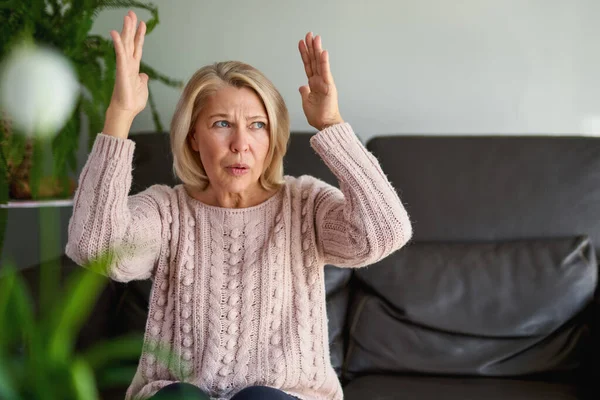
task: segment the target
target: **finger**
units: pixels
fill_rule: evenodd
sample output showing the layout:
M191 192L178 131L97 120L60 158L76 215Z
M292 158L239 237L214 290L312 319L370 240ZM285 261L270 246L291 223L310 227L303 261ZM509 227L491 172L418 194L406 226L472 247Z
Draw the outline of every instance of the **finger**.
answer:
M316 36L314 40L314 45L315 57L317 68L317 75L322 76L321 63L321 59L323 50L322 49L321 38L320 36Z
M117 61L118 61L123 57L124 57L125 52L121 38L120 34L117 31L113 30L110 33L111 37L112 37L116 55L117 57Z
M145 73L140 73L139 75L142 81L145 85L147 85L149 80L149 76Z
M146 27L145 22L141 21L138 27L135 40L135 43L134 58L141 60L142 56L144 40L145 39Z
M313 76L313 72L311 66L308 50L304 41L305 40L300 40L299 45L299 49L302 59L307 77L308 78L312 77Z
M133 12L129 11L127 15L125 16L124 29L122 36L122 40L126 51L128 55L132 54L134 50L134 37L137 24L137 18Z
M305 100L308 96L310 93L310 89L308 85L304 85L306 86L301 86L299 89L299 91L303 100Z
M334 83L332 74L330 68L329 58L329 54L327 50L324 50L321 55L320 65L321 75L326 84L332 84Z
M317 65L315 57L314 49L313 34L312 32L309 32L306 37L306 43L308 48L310 63L311 61L311 68L314 74L318 73L317 72Z
M129 41L127 44L129 47L130 53L132 55L135 50L135 46L134 42L138 24L137 23L137 16L134 12L130 10L128 13L129 18L131 19L131 23L129 31Z
M131 31L132 22L131 17L127 14L124 18L123 28L121 34L121 42L123 43L123 47L126 53L130 50L129 41L129 37L131 36L130 29Z

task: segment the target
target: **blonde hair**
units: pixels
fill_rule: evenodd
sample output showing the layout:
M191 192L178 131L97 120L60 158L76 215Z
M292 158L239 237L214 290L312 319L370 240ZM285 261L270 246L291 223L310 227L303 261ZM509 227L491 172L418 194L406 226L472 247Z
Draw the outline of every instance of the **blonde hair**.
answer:
M206 66L200 69L194 74L185 87L177 106L171 123L170 138L174 162L174 172L183 183L191 188L203 190L209 184L209 180L201 161L198 153L192 149L189 138L195 126L199 115L209 96L225 85L230 85L237 88L246 87L251 89L260 97L267 112L270 139L269 148L264 165L266 166L259 179L260 185L266 190L271 190L280 186L283 182L283 158L287 149L290 132L289 113L281 95L272 83L259 71L250 65L235 61L228 61Z

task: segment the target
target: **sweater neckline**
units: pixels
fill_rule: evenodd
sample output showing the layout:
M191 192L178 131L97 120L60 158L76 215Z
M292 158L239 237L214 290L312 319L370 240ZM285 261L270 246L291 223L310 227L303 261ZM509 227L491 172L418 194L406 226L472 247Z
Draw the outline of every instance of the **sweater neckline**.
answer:
M246 213L263 209L268 207L275 203L280 199L287 184L287 178L285 181L277 190L273 195L261 203L254 206L241 208L229 208L210 205L199 200L190 195L183 184L179 185L188 203L192 204L195 206L200 207L213 212L217 212L233 214Z

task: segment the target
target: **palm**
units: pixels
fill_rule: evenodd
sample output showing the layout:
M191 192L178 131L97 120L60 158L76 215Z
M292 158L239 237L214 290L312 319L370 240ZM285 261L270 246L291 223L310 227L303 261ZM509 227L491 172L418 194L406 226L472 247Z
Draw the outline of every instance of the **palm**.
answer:
M320 130L327 126L335 124L342 121L339 111L338 103L337 92L330 69L328 53L322 49L320 36L313 38L312 33L308 33L305 39L300 41L299 48L308 80L308 85L300 87L300 92L302 96L302 103L304 112L310 125Z
M148 98L148 75L139 73L142 54L144 38L146 28L145 23L141 21L136 31L137 19L136 14L130 11L124 19L123 29L120 35L117 31L111 31L111 35L113 39L114 43L117 62L117 69L116 78L111 101L111 106L123 111L130 112L135 116L145 108Z

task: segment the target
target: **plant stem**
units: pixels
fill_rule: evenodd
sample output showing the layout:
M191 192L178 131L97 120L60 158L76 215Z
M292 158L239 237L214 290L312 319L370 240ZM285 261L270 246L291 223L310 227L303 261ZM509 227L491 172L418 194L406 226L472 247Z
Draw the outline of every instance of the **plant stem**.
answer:
M39 207L39 219L40 259L41 263L40 274L40 309L41 315L47 315L51 310L51 306L59 294L60 278L61 273L60 268L60 264L56 256L60 250L60 234L57 232L60 225L60 209L57 207Z

